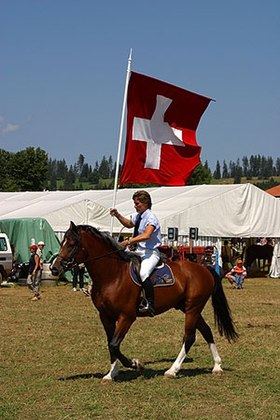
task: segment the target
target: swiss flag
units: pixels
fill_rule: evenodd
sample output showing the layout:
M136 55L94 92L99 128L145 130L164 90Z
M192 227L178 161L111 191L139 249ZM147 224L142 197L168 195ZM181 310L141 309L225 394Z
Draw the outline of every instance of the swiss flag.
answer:
M133 72L132 71L128 88L127 111L127 135L124 161L119 184L146 183L151 183L169 186L181 186L186 184L194 169L200 162L201 147L196 143L196 130L200 120L211 99L150 77Z

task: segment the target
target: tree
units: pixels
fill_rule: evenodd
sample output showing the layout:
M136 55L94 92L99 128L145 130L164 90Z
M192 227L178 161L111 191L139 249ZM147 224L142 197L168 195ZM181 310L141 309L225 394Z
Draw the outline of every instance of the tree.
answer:
M0 186L0 191L7 191L8 186L9 182L10 168L10 162L12 155L12 154L2 149L0 149L0 177L1 181Z
M223 163L222 178L229 178L229 175L227 165L224 159Z
M192 175L188 181L187 185L193 185L210 184L212 179L212 175L210 170L206 168L202 165L200 163L194 170L192 174Z
M258 177L260 174L260 163L261 159L260 155L256 156L256 155L254 156L252 155L249 160L250 164L250 168L251 176L256 177Z
M244 156L242 159L243 167L243 176L246 177L251 176L249 172L249 162L248 157Z
M229 177L234 177L235 166L236 166L234 162L230 161L228 166L229 170Z
M109 174L109 178L112 178L113 176L113 160L111 155L110 154L108 162Z
M210 171L209 165L207 160L206 159L204 166L204 168Z
M111 178L110 177L110 172L109 163L105 156L103 156L99 169L99 174L100 178L105 179Z
M65 179L66 176L68 172L68 167L65 160L64 159L62 160L57 161L56 167L56 171L57 179Z
M238 160L236 165L235 167L234 180L234 184L240 184L241 182L242 173L242 169L240 165L239 164L239 160Z
M64 190L74 190L75 179L76 179L73 167L71 164L69 171L68 171L66 176L64 180L63 187Z
M19 191L41 191L47 187L48 158L48 156L46 152L39 148L28 147L24 150L14 154L11 160L11 175Z
M216 166L216 168L214 172L213 177L216 179L221 179L221 172L220 165L219 161L217 161Z
M56 191L57 189L57 181L55 175L56 174L53 174L50 179L50 190L52 191Z
M90 170L89 165L86 163L84 163L80 174L80 180L81 182L85 182L89 180Z
M99 173L99 165L97 161L96 161L94 170L92 172L92 169L90 170L89 181L90 182L94 184L98 184L100 176Z
M262 156L261 161L261 174L262 178L267 178L273 175L273 159L270 157L266 157Z
M277 157L275 166L276 172L276 176L280 176L280 158L278 158Z
M81 175L85 161L85 157L81 154L80 153L77 163L75 165L78 177L79 176L81 176Z

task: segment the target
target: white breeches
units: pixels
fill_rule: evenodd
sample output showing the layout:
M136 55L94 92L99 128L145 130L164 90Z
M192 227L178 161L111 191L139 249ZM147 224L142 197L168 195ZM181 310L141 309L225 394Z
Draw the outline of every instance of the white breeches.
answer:
M154 269L160 259L160 254L158 250L158 249L153 250L145 249L137 249L136 252L141 258L141 262L140 275L141 281L144 282L150 275Z

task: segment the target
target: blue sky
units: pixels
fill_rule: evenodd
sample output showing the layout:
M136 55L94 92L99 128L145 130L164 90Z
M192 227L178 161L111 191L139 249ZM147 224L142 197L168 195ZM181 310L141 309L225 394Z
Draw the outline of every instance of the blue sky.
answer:
M1 57L0 72L0 148L13 152L32 146L44 149L52 159L65 159L68 164L76 162L80 153L84 155L87 163L94 164L104 156L116 158L124 87L129 49L133 49L132 70L151 76L215 99L209 106L203 116L197 131L197 139L202 148L202 161L208 160L211 168L215 169L216 161L235 161L239 158L259 154L276 158L280 156L279 147L280 97L279 89L280 61L280 0L237 0L233 1L211 0L174 0L170 3L159 0L126 1L64 0L0 0L1 9L0 18Z

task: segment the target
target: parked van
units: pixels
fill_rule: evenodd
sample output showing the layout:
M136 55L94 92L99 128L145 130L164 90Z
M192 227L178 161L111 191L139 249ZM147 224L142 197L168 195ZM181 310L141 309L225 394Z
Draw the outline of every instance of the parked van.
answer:
M11 246L9 240L9 239L5 233L0 233L0 283L4 280L6 280L12 269L13 263L13 258Z

